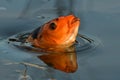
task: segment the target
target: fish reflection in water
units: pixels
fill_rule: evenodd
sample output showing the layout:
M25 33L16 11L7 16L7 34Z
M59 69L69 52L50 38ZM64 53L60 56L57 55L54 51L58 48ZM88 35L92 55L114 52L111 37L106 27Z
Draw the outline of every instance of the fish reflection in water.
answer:
M50 53L44 54L40 56L37 57L39 58L49 66L50 66L56 69L66 72L71 73L71 72L75 72L76 71L78 66L77 63L77 59L75 51L75 47L73 46L66 49L71 51L69 52L62 52Z

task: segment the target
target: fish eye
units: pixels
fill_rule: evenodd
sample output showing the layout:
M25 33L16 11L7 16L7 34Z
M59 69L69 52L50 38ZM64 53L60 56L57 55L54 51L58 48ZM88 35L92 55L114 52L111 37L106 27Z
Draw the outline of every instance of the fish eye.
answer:
M50 23L49 27L51 30L55 30L56 28L57 27L55 23Z

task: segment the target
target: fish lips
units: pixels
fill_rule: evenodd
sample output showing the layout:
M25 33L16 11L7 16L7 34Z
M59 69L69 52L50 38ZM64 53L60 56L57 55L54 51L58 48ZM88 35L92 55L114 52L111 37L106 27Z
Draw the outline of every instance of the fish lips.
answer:
M77 22L81 23L80 22L80 19L78 17L74 17L71 22L71 24L73 24Z

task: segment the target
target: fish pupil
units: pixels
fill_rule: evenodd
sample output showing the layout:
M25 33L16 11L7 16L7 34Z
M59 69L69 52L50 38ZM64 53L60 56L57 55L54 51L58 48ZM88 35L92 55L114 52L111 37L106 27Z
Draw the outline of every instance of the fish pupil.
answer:
M51 30L55 30L56 28L56 24L55 23L51 23L49 27Z

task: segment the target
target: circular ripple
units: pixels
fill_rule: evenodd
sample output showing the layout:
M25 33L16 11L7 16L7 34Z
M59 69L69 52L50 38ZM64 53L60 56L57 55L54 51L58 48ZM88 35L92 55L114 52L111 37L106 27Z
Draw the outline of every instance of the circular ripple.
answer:
M84 35L78 34L77 39L76 37L77 43L75 44L76 48L76 51L79 52L85 51L89 50L94 49L100 44L100 40L97 38L93 36L89 35Z
M76 40L75 44L75 48L76 52L80 52L89 50L94 49L98 46L100 42L99 39L96 38L96 37L89 35L84 35L78 34ZM13 44L15 46L22 49L35 50L40 52L41 51L45 51L41 49L37 50L39 49L32 46L30 46L32 45L28 43L24 43L25 39L27 38L30 33L29 31L27 32L20 33L16 35L13 35L13 36L9 38L9 42Z

